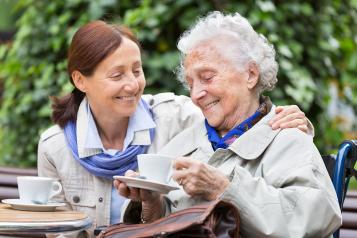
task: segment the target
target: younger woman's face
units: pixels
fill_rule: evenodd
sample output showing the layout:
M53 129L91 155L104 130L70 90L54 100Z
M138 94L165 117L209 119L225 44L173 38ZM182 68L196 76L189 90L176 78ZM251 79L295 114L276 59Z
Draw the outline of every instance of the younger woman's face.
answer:
M96 68L92 76L86 77L83 83L83 87L89 102L92 112L96 118L101 117L111 117L111 119L119 119L131 116L135 111L144 89L146 83L142 67L140 50L137 44L129 39L124 38L120 46L111 54L106 57Z

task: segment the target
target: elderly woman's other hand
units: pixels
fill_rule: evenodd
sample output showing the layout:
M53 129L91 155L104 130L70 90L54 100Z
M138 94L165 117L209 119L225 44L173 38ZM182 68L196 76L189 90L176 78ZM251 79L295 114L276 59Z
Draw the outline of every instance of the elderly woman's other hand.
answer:
M188 195L195 197L202 198L208 200L213 200L217 199L219 195L223 193L229 184L228 178L220 171L218 169L200 161L188 158L189 157L180 157L173 162L174 170L172 177L176 181L180 184Z
M300 109L297 105L291 105L287 106L277 106L275 110L276 115L273 119L269 121L269 125L274 129L281 128L297 128L306 133L312 134L314 133L309 130L314 130L309 127L309 123L307 118L306 118L304 113Z

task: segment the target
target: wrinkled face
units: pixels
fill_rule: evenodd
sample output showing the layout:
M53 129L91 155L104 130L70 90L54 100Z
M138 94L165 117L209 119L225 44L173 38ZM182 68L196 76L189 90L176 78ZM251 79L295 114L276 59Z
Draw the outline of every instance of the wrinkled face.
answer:
M124 37L121 45L111 54L104 59L97 67L92 76L86 77L83 81L83 91L85 92L91 106L91 109L95 117L110 117L114 119L117 118L129 117L135 111L144 89L145 85L145 77L142 69L141 56L139 48L134 42Z
M185 78L190 89L190 94L193 101L202 111L209 124L214 127L222 134L224 134L235 126L245 115L251 104L250 101L254 96L248 85L249 72L245 70L239 70L233 65L232 61L227 59L218 49L213 43L201 43L188 53L184 60Z

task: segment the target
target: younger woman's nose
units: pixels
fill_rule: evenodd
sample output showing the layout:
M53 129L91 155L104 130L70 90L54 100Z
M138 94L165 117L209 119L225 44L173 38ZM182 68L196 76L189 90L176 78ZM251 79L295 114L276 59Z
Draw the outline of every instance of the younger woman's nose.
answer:
M136 92L139 88L139 84L138 80L134 77L130 77L127 81L125 86L124 89L131 92Z

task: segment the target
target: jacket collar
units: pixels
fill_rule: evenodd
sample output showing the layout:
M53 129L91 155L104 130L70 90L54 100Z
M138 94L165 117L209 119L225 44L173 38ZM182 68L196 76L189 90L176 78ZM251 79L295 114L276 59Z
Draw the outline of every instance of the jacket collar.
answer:
M257 159L265 150L273 140L280 130L280 129L273 130L269 125L268 122L275 114L275 106L273 105L269 113L264 117L255 125L241 136L227 148L242 158L248 160ZM203 153L209 158L215 153L219 153L219 150L213 151L211 143L208 140L207 131L203 120L192 127L185 130L177 136L158 152L160 153L170 155L175 157L188 155L197 150ZM176 149L179 145L180 149ZM191 140L187 138L192 138Z
M275 114L275 106L272 106L270 112L264 117L254 126L240 137L234 142L230 146L228 149L235 153L242 158L248 160L252 160L256 159L263 153L273 140L278 133L279 133L281 129L274 130L268 125L269 120L273 118Z
M88 130L88 124L87 103L87 99L85 96L79 107L77 114L76 128L77 142L78 152L79 158L83 158L97 154L101 153L102 151L101 149L95 148L86 148L85 144L87 136Z
M97 154L104 152L101 148L91 148L86 145L87 135L90 132L88 116L88 102L85 96L80 105L77 113L76 130L77 140L78 154L81 159ZM150 145L151 143L150 133L149 129L156 126L154 122L151 117L145 118L143 114L145 112L141 112L145 109L141 109L134 112L138 114L136 118L130 122L135 124L135 128L134 135L130 144L133 145ZM139 118L144 119L151 122L144 124L146 123L138 123Z

